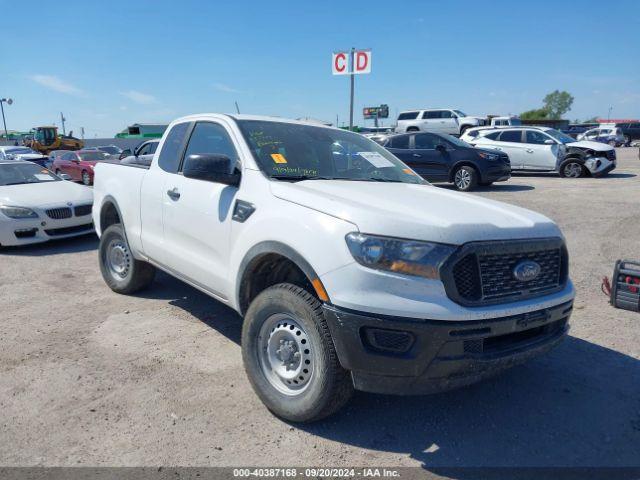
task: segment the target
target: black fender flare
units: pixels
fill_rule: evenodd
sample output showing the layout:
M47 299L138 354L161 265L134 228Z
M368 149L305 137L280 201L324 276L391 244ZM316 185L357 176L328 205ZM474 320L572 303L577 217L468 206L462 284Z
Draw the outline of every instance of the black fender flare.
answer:
M243 258L239 266L235 292L236 305L241 314L244 314L242 306L241 292L245 282L245 278L247 274L258 261L265 255L270 254L277 254L286 258L295 264L305 275L310 283L319 277L313 268L309 263L301 254L291 247L281 242L275 241L264 241L255 245L249 249Z
M104 207L109 203L113 205L117 212L119 218L123 227L123 231L125 231L125 237L126 233L125 227L123 221L123 217L120 209L118 203L114 197L110 195L105 195L107 196L103 197L98 218L101 235L104 230L102 224Z

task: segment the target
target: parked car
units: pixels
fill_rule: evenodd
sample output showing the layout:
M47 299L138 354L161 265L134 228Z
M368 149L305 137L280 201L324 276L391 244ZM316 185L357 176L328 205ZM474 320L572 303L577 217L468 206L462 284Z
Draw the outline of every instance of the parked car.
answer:
M52 169L55 159L65 154L66 153L70 151L68 150L55 150L51 152L50 152L46 166L47 168Z
M621 129L613 127L599 127L588 130L583 133L577 135L576 139L579 141L584 141L582 140L604 143L614 147L623 146L626 142Z
M21 146L0 146L0 161L11 160L20 160L32 162L44 167L48 159L47 157L27 147Z
M102 162L118 162L118 159L113 159L111 155L102 151L90 150L81 150L77 151L69 151L55 158L51 168L56 174L61 173L65 173L69 175L73 181L80 181L85 185L92 185L94 177L94 168L97 163Z
M465 142L452 136L426 132L399 134L388 137L382 144L388 150L428 181L435 182L452 182L458 190L465 191L473 190L477 185L488 186L494 182L509 180L511 173L510 163L507 154L490 150L484 150L472 147Z
M629 147L635 141L640 140L640 122L628 122L624 123L618 123L614 125L620 129L624 138L624 144Z
M93 197L91 190L83 186L65 181L40 165L20 160L1 160L0 165L0 246L12 246L29 244L93 233L91 212Z
M522 125L520 118L515 116L498 116L490 118L489 126L504 126L502 127L511 126L518 126Z
M613 147L601 143L589 141L578 141L559 131L546 127L523 126L523 127L500 128L496 129L489 128L481 129L475 137L469 140L472 145L484 148L490 148L505 152L509 155L512 170L520 170L557 172L563 177L578 178L588 173L594 176L603 176L616 168L616 153Z
M354 389L389 394L431 393L470 384L554 348L566 335L575 291L568 275L567 249L560 229L547 217L518 207L431 186L384 148L354 132L277 118L236 115L200 114L177 119L168 126L149 169L103 163L96 165L93 218L100 238L99 259L103 279L114 292L128 295L151 285L157 267L171 274L236 310L244 318L241 346L245 370L256 393L273 413L290 421L314 421L334 413L347 402Z
M460 110L450 109L427 109L425 110L415 110L402 112L398 115L396 132L401 133L417 131L426 131L459 136L464 133L466 129L484 124L484 121L476 117L470 117Z
M594 128L593 124L586 125L570 125L565 129L560 130L567 135L573 138L577 138L578 135L583 133L593 128Z
M121 163L126 164L144 166L150 166L154 154L158 146L160 139L154 139L143 142L135 148L133 152L126 148L120 155Z

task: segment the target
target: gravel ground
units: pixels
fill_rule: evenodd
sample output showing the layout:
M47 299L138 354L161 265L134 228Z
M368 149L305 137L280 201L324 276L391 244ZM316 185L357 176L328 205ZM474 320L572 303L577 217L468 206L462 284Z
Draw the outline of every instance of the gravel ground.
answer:
M618 149L620 168L605 178L568 180L549 175L519 176L476 194L540 211L559 223L567 238L571 260L571 275L578 291L570 338L555 351L492 380L460 390L427 397L397 397L357 394L348 407L336 416L313 426L294 427L270 415L253 393L243 371L239 346L240 318L232 311L168 275L160 275L152 288L132 298L111 293L98 271L95 236L0 252L0 412L0 465L93 466L183 465L188 466L289 465L356 466L421 466L435 474L449 475L447 466L640 466L640 314L612 309L600 289L600 278L611 273L616 258L639 257L640 164L637 148Z

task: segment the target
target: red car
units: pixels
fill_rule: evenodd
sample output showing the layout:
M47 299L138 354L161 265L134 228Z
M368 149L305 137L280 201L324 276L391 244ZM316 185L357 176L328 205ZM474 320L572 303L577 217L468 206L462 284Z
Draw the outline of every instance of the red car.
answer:
M53 162L51 168L56 173L65 173L71 176L73 181L80 181L86 185L92 185L94 176L94 167L96 163L104 161L118 163L118 160L114 160L112 156L104 152L92 150L80 150L78 151L69 151L60 156L56 157Z

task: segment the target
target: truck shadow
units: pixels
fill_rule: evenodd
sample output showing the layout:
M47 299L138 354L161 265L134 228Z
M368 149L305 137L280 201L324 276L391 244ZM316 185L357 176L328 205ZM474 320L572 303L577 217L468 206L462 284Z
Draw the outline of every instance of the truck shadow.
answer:
M496 183L489 186L478 186L469 193L480 192L510 192L527 191L534 190L536 187L529 185L520 185L504 183ZM434 184L439 187L444 188L455 191L457 191L454 185L450 184L438 183L440 184Z
M428 471L451 478L508 478L513 472L475 470L470 467L555 467L559 466L636 467L640 466L640 360L611 349L570 336L560 347L544 356L512 369L493 379L465 388L431 396L403 397L377 395L357 392L349 405L339 413L319 423L293 426L314 435L360 449L374 457L365 463L375 463L375 452L388 452L415 459ZM187 285L163 273L159 273L154 287L139 294L148 298L164 299L188 312L213 329L240 345L242 320L236 312Z

